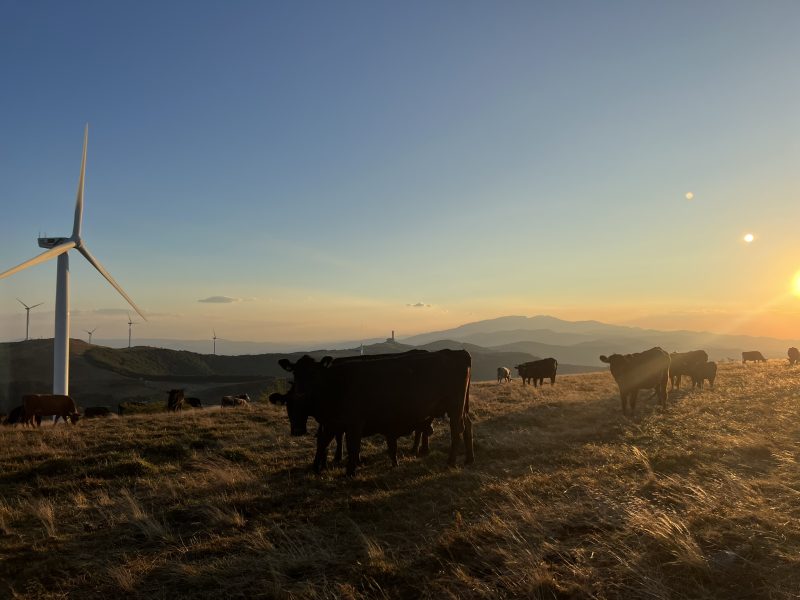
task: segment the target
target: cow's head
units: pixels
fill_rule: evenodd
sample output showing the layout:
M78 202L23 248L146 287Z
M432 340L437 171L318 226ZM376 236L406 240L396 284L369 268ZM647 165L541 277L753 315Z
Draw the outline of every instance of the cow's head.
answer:
M313 413L329 368L333 361L332 357L327 356L318 362L307 354L294 363L287 359L281 359L278 364L288 372L294 373L294 380L288 393L278 396L273 403L286 405L291 429L291 434L297 436L307 434L307 419ZM271 395L270 401L274 400Z
M625 355L617 354L613 354L609 356L602 355L599 357L601 361L610 365L610 370L615 379L619 379L620 376L623 375L626 369L627 359Z
M69 415L70 419L73 424L77 423L81 416L82 415L78 412L74 412Z

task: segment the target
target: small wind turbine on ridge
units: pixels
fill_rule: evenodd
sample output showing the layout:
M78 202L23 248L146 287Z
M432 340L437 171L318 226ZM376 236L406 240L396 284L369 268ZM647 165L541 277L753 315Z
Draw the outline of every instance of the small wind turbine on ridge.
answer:
M88 343L91 344L92 342L92 335L96 330L98 327L93 328L95 329L89 330L84 330L89 336L89 338Z
M128 326L129 330L128 341L128 348L131 348L131 338L132 326L140 323L136 322L132 322L130 314L128 314Z
M216 352L216 340L218 339L216 335L215 330L213 330L213 339L212 337L213 343L213 353L215 356Z
M32 266L57 258L57 273L55 319L53 350L54 357L53 368L53 393L63 395L69 394L69 333L70 329L69 292L69 266L68 251L75 249L116 289L136 312L146 320L144 314L104 267L94 257L89 251L81 235L85 173L88 138L88 123L85 128L82 158L77 193L72 234L68 237L38 237L39 246L48 250L0 274L0 280Z
M32 306L27 305L18 298L16 299L25 307L26 313L26 335L25 340L28 341L29 339L29 332L30 310L42 305L44 303L39 303Z

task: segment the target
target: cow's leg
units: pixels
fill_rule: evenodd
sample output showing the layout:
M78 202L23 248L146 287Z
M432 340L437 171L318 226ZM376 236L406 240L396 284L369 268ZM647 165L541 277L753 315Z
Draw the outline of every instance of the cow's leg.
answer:
M450 416L451 444L448 460L448 465L452 467L456 465L456 457L457 453L464 429L464 421L463 416Z
M397 450L397 437L392 435L386 437L387 447L387 451L393 467L398 467Z
M346 442L348 454L347 460L346 473L347 476L354 476L359 459L361 435L361 430L358 426L353 428L348 428L346 432Z
M629 397L630 415L633 416L635 415L636 406L636 402L638 394L638 390L634 390L629 393Z
M334 434L327 431L322 427L320 426L317 433L317 447L313 465L314 472L319 473L326 467L327 461L327 452L328 446L334 437Z
M412 454L416 455L418 454L420 441L423 432L419 429L415 429L414 434L414 438L413 445L411 450Z
M335 434L336 446L334 458L334 465L340 465L342 461L342 451L343 451L342 447L343 443L342 439L343 437L343 433L339 432Z
M465 413L463 418L464 420L464 428L463 437L466 456L465 459L465 464L472 464L474 460L473 436L471 419L468 413Z
M555 373L554 375L550 377L551 382L551 386L553 386L555 382L556 378Z
M415 433L415 436L421 434L421 445L417 452L417 456L420 457L426 456L430 453L429 446L429 438L432 428L429 423L424 429Z

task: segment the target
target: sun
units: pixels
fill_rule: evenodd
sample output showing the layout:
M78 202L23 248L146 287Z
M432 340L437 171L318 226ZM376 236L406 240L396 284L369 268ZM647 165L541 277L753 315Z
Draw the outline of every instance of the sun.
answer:
M800 297L800 271L797 271L794 275L792 280L791 289L793 295Z
M694 193L692 192L688 192L685 194L685 198L688 200L692 200L694 197Z
M755 237L752 233L748 233L743 236L743 240L748 244L753 242L755 238Z

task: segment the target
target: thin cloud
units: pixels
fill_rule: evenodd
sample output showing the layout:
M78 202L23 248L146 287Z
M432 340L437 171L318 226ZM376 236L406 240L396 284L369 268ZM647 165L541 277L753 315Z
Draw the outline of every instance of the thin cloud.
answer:
M101 308L99 309L95 309L92 313L100 315L109 315L114 316L119 315L123 315L127 316L131 312L133 312L132 309L108 308Z
M431 306L430 304L426 304L421 302L418 302L414 304L406 304L407 307L418 308L430 308Z
M239 302L242 300L239 298L224 296L212 296L203 299L199 299L198 302L205 303L234 303Z

